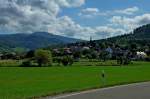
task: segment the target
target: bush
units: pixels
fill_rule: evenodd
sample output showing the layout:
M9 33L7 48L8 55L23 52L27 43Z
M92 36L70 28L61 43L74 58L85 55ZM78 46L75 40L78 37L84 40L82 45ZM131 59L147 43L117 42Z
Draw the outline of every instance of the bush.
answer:
M129 65L131 63L131 59L129 57L125 56L120 56L118 57L117 58L117 63L120 65Z
M97 59L98 57L98 53L96 51L92 51L91 54L92 59Z
M81 56L81 52L79 51L77 51L73 53L73 56L76 61L80 61L79 60Z
M21 67L31 67L32 65L30 60L29 60L22 62Z
M60 65L62 60L62 58L60 57L55 57L54 59L53 57L53 62L58 63L58 65Z
M68 57L69 65L72 65L74 61L72 57Z
M68 58L67 57L63 57L62 62L63 65L66 66L69 64Z
M109 56L109 52L105 51L102 51L99 55L100 60L106 61L107 59L108 61Z
M146 57L145 60L146 61L150 62L150 56L148 57Z
M70 56L66 56L62 58L62 64L65 66L74 64L72 63L74 62L72 57Z
M131 60L127 58L125 58L124 61L123 65L129 65L131 62Z
M25 58L33 58L34 56L34 50L30 50L32 51L28 51L25 56Z

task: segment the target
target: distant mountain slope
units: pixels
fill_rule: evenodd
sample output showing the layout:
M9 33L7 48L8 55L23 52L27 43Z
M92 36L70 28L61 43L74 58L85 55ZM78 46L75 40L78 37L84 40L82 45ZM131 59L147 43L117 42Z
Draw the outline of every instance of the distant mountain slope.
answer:
M9 48L22 47L30 49L40 48L41 47L45 47L56 44L62 44L73 43L81 40L77 39L75 39L61 36L55 35L45 32L35 32L37 33L28 34L24 33L16 34L1 34L0 37L0 48Z
M122 44L137 43L141 45L144 44L150 44L150 24L148 24L143 26L142 26L134 30L133 33L127 34L120 36L118 36L106 39L101 40L97 40L97 42L105 42L108 41L106 42L116 43L122 45L120 44L124 45Z

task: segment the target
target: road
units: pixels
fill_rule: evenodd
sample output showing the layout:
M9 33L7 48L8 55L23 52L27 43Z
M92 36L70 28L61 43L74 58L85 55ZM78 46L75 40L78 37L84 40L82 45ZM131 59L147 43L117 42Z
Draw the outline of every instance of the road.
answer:
M82 92L78 93L74 93L70 94L62 95L54 97L47 97L44 99L150 99L150 82L146 82L144 83L140 83L125 85L118 86L114 87L99 89L87 91Z

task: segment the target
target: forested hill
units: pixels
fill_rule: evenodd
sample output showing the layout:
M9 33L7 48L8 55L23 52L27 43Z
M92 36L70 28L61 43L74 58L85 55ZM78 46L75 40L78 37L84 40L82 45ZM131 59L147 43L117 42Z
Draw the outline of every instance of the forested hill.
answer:
M44 47L51 46L49 45L61 44L74 43L81 40L77 39L75 39L61 36L52 34L51 33L43 32L37 32L35 33L29 34L25 33L11 34L1 34L0 37L0 49L6 49L18 47L30 49L34 49Z
M142 26L134 30L132 33L123 35L122 36L118 36L106 39L100 40L95 41L97 42L108 42L115 43L120 45L124 45L134 43L136 43L140 45L150 44L150 24L149 24Z

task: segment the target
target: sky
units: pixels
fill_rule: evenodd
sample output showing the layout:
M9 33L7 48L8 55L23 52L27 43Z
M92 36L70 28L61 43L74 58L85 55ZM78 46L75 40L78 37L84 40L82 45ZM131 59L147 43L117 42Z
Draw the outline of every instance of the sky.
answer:
M17 33L25 33L42 32L47 32L59 35L75 38L87 40L89 40L91 36L94 39L101 39L132 32L133 30L134 29L140 26L150 23L150 6L149 8L150 1L148 0L0 0L0 33L2 34Z

